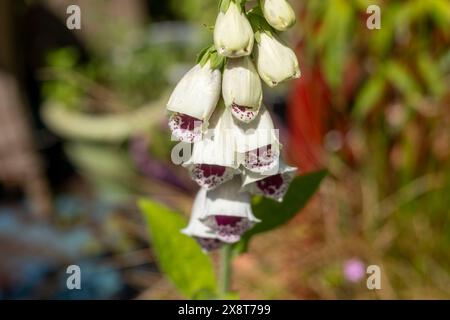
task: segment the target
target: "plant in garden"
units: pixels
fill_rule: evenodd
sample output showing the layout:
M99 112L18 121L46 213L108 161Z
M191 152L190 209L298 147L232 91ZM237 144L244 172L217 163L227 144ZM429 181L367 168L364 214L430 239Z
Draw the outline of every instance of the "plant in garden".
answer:
M293 10L286 0L262 1L249 10L245 0L221 0L219 6L219 11L214 30L214 43L199 54L197 64L183 77L174 90L167 105L172 138L191 145L189 160L183 163L192 178L201 188L195 199L189 224L186 228L181 216L162 206L147 200L142 200L140 205L147 219L154 248L161 268L185 295L194 298L230 297L231 258L246 250L250 239L256 234L270 230L285 223L301 209L318 187L326 172L321 171L302 176L294 179L297 169L289 166L280 157L281 145L269 111L262 103L262 79L268 86L273 87L284 81L300 77L300 69L295 53L280 40L276 30L284 31L296 21ZM216 285L211 261L204 253L222 248L220 287ZM182 234L178 231L183 227Z

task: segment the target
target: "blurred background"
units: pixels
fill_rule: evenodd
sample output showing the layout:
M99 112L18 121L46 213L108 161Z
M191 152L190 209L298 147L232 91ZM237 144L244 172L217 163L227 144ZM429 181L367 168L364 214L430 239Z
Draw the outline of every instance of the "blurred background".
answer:
M211 42L217 7L217 0L90 0L0 0L0 299L150 299L181 298L157 267L143 220L136 206L136 199L145 195L188 214L196 188L183 169L170 163L171 143L164 106L173 86L194 63L196 53ZM450 3L445 0L376 1L354 0L290 1L298 13L298 23L283 39L296 49L303 75L301 79L265 92L265 101L279 126L287 159L304 173L325 168L330 172L313 201L286 226L255 238L248 253L236 259L233 288L245 299L450 299ZM83 290L66 290L66 267L72 264L81 266ZM382 290L367 290L365 269L369 265L381 266ZM366 8L373 3L381 7L381 30L368 30ZM81 8L81 30L68 30L66 8L73 3Z

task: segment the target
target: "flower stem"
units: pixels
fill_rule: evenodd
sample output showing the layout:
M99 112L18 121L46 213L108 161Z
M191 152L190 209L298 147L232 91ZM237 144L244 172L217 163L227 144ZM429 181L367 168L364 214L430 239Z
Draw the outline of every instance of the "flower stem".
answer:
M219 292L222 299L227 295L230 289L231 276L232 272L232 265L231 267L232 259L232 246L228 244L222 247L220 254L220 267L219 288Z

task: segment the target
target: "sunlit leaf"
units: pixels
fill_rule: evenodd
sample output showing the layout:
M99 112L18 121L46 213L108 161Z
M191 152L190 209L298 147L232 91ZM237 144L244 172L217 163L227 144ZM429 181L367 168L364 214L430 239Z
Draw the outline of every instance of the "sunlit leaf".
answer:
M389 10L383 11L382 14L382 28L374 32L369 32L370 40L370 44L371 50L377 54L382 56L386 54L393 45L394 43L396 32L396 26L397 28L396 20L398 16L402 9L402 6L397 3L393 3L389 5Z
M187 221L179 214L158 203L148 200L139 200L139 206L146 220L150 235L152 248L157 258L158 265L164 273L184 295L190 298L210 298L216 293L216 282L211 259L206 254L202 252L200 246L191 238L179 232L187 225Z
M375 75L367 80L366 82L358 93L355 103L353 111L354 116L359 119L363 119L376 105L380 100L385 90L386 84L384 77L379 75Z
M400 63L395 61L389 61L385 67L385 73L387 78L398 91L404 95L407 100L408 104L414 105L418 100L420 96L421 92L419 85L414 78L414 77L406 67Z
M443 32L449 35L450 33L450 2L447 0L430 0L426 1L423 1L427 4L429 13L433 19Z
M352 17L354 12L349 2L341 0L330 1L330 5L325 15L325 20L321 31L317 40L324 48L323 62L326 79L332 88L337 88L342 81L342 76L350 47L350 40L352 24L354 21Z
M436 97L439 98L444 94L445 88L445 82L444 78L440 72L439 67L436 62L435 63L429 54L423 53L418 56L417 64L419 71L423 79L426 84L428 91Z

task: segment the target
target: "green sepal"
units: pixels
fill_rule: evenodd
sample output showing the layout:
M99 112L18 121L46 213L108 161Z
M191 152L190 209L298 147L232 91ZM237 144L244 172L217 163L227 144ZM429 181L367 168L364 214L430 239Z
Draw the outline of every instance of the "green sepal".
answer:
M210 61L210 65L211 69L215 70L217 69L222 71L226 61L226 57L223 56L218 53L214 45L211 45L201 50L197 57L197 62L201 67L205 66L208 61Z
M197 55L196 63L198 64L200 63L201 65L201 62L206 53L209 51L212 46L211 44L210 46L208 46L202 49ZM202 66L204 65L203 63Z
M221 55L215 50L212 52L211 53L209 59L210 61L210 65L211 69L216 70L214 69L223 70L226 61L226 57L225 57Z
M219 11L223 13L226 13L232 1L233 2L237 5L238 9L239 7L240 12L245 12L245 5L247 0L221 0L219 3Z
M254 35L255 39L258 44L261 42L261 31L256 31Z
M260 40L260 34L263 32L273 37L276 33L275 29L269 25L269 24L264 17L260 6L256 6L247 13L247 17L255 33L255 39L259 44Z
M226 13L229 7L232 0L221 0L219 3L219 11L223 13Z

